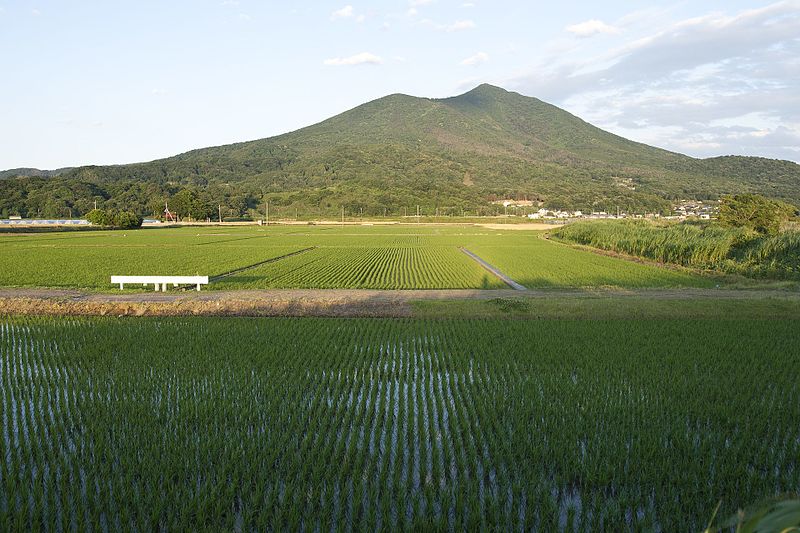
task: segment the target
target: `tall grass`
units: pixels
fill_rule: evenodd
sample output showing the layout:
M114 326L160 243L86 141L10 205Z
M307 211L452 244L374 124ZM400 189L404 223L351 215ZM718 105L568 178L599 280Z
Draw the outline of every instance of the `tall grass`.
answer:
M588 221L571 224L557 230L552 234L557 239L669 263L698 268L714 269L760 277L791 278L800 278L800 231L792 230L767 238L747 229L722 227L709 223L684 222L680 223L655 223L648 221L624 221Z
M760 239L751 247L747 249L744 255L745 259L751 266L754 272L768 276L792 278L790 277L800 277L800 230L792 230L770 237Z

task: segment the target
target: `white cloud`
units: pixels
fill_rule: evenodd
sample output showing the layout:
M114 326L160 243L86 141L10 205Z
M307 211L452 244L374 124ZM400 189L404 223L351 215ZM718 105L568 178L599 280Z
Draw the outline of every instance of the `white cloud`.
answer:
M449 25L444 26L442 29L449 32L461 31L464 30L476 28L476 24L471 20L457 20L457 21Z
M348 57L337 57L324 60L323 64L330 66L350 66L370 64L375 65L383 63L383 59L380 57L374 54L366 52L362 52Z
M662 13L660 17L641 12L625 16L610 27L624 27L627 38L618 48L598 51L595 41L554 42L549 51L526 70L530 73L511 79L508 85L525 93L551 101L603 128L640 141L698 156L729 154L757 155L800 161L800 17L800 1L787 1L732 14L718 12L683 20L674 20L670 13Z
M352 5L347 5L331 13L331 20L335 20L345 18L351 18L354 14L354 9Z
M234 7L239 5L239 1L237 0L223 0L220 5L225 6L234 6Z
M475 3L469 2L465 2L467 3L462 3L461 6L463 8L470 8L475 7Z
M417 7L427 5L433 3L433 0L409 0L409 5L413 7Z
M34 16L39 16L41 15L41 11L39 9L35 8L31 10L31 14Z
M599 34L614 34L619 33L619 29L600 20L592 19L576 24L568 26L564 29L569 32L580 37L590 37Z
M461 61L460 65L469 66L474 66L483 63L487 62L489 59L489 55L484 52L479 52Z
M432 28L439 31L454 32L472 29L478 26L471 20L457 20L450 24L439 24L428 18L426 18L419 21L418 24Z
M348 19L353 20L358 23L363 23L367 19L367 15L363 14L357 14L355 10L352 5L347 5L331 13L330 18L332 20Z

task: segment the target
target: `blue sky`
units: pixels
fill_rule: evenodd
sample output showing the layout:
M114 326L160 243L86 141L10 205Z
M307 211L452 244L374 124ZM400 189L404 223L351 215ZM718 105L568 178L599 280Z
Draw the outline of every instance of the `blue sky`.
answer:
M666 2L513 2L477 0L403 0L361 3L352 0L301 3L245 0L185 1L52 1L0 0L0 169L27 166L46 168L84 164L105 164L152 160L195 148L271 136L312 124L369 100L397 92L420 96L443 97L461 93L485 81L554 103L599 126L632 139L700 157L727 154L759 155L800 161L800 0L774 3L740 1Z

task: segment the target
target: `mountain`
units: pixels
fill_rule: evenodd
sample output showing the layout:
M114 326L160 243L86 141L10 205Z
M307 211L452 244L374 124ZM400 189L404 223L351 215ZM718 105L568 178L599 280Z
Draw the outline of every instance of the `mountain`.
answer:
M552 207L581 208L667 209L673 199L713 199L725 193L754 192L800 204L800 164L754 157L695 158L634 142L600 129L559 108L543 101L484 84L462 95L441 100L394 94L362 105L314 125L276 137L196 150L153 162L111 166L89 166L72 169L59 176L57 187L97 188L99 196L119 205L149 211L184 189L188 209L197 213L219 202L241 213L267 199L277 212L334 213L343 205L351 212L370 214L396 213L419 204L429 212L436 207L449 212L485 207L499 198L537 199Z
M54 170L42 170L34 168L19 168L0 171L0 179L4 179L16 177L50 177L57 176L72 169L74 167L67 167Z

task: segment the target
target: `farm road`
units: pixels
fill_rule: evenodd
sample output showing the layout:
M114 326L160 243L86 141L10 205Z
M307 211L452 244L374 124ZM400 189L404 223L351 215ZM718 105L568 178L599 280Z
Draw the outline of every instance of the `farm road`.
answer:
M62 289L0 288L0 314L112 315L159 316L186 315L304 316L379 317L407 317L413 315L412 302L420 301L490 300L500 298L548 299L613 299L682 300L783 299L800 300L800 293L783 290L761 289L740 290L726 289L647 289L635 290L591 289L416 290L303 289L289 289L214 291L99 293Z
M502 272L497 268L490 264L474 253L463 247L460 250L479 264L484 268L502 281L510 287L518 291L523 291L528 290L524 286L518 283Z

